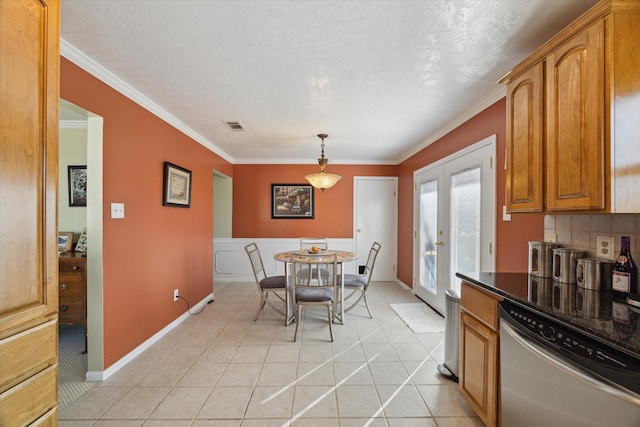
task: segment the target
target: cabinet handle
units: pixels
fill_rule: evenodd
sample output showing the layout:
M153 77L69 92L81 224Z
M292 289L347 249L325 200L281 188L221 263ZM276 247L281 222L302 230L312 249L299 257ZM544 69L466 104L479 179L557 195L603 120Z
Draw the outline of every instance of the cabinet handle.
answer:
M60 289L65 290L68 288L68 284L66 283L61 283L60 285Z
M70 308L66 305L62 305L59 307L61 312L65 312Z
M71 268L75 271L79 270L81 268L78 266L74 266Z

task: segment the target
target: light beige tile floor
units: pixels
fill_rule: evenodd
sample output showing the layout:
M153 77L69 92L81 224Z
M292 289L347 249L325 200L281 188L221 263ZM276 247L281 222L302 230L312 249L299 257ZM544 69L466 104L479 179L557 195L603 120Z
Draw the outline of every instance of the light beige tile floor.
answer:
M202 313L189 318L118 372L88 391L59 414L59 426L154 426L241 427L298 426L329 427L382 426L469 427L483 425L459 394L457 384L440 376L436 365L443 360L443 333L414 334L388 305L399 302L420 302L407 289L393 282L374 282L367 293L374 319L369 319L363 306L346 313L346 325L334 325L335 340L331 344L324 309L308 309L298 341L292 342L295 325L285 326L282 318L266 307L257 321L253 320L259 297L254 283L234 283L216 284L214 303L207 305Z

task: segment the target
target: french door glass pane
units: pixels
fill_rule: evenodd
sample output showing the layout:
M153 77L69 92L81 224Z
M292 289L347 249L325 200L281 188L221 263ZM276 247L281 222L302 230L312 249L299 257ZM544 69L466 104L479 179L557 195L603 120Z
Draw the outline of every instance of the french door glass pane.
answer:
M451 232L450 236L451 244L451 261L450 265L451 271L451 288L459 288L459 282L455 277L455 272L480 272L481 254L480 248L481 196L480 168L478 167L452 175L451 180Z
M438 193L437 180L423 183L420 188L420 210L421 216L420 241L419 239L421 257L419 285L429 292L435 293L437 284L436 280L437 274L436 266L437 254L436 246L437 232Z

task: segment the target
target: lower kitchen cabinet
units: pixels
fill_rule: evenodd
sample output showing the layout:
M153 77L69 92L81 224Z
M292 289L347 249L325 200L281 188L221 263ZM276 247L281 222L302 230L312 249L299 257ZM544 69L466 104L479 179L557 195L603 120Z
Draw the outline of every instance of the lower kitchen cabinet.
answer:
M499 371L499 324L498 311L500 299L496 295L491 295L470 284L463 282L461 292L460 365L459 386L461 394L485 425L491 427L499 425L500 394Z

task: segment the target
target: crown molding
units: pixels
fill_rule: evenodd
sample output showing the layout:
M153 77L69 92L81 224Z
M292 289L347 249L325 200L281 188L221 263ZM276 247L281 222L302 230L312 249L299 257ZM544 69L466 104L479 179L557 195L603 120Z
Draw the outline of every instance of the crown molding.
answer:
M60 39L60 54L67 59L87 72L144 108L164 121L170 124L211 151L218 155L230 163L234 164L234 159L207 139L198 133L137 90L112 73L77 49L72 45L63 39Z
M499 85L498 87L483 99L439 131L434 134L422 143L406 153L395 162L399 164L416 154L441 138L478 114L487 108L506 96L506 87L503 85Z
M195 131L134 88L90 58L63 39L60 39L60 54L67 59L87 72L171 125L225 160L232 164L306 164L306 162L298 160L287 161L280 159L270 161L266 159L234 159L206 138ZM499 100L506 96L506 87L500 84L496 89L471 108L423 142L394 161L374 162L361 160L357 161L334 161L333 164L365 164L398 165L427 147ZM64 123L73 121L60 121L60 127L78 127L80 124Z

